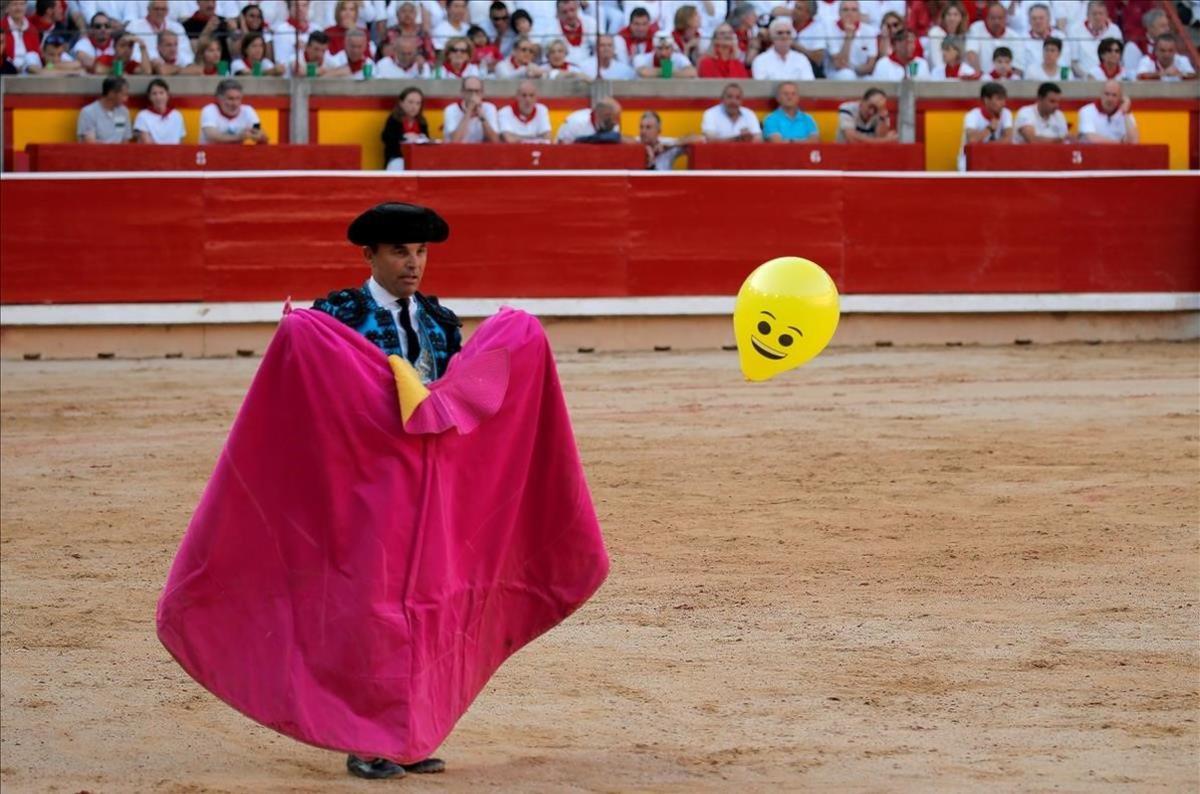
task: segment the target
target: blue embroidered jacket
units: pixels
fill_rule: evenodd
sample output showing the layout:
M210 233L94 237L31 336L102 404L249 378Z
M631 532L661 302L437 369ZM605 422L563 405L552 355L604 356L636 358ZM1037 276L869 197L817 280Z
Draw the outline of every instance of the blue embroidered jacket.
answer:
M363 335L387 355L402 355L399 332L390 310L378 304L365 284L361 287L331 292L327 297L316 301L313 308L331 315ZM416 331L420 342L420 354L414 366L424 383L433 381L445 374L450 358L461 350L461 322L454 312L440 305L436 297L424 295L418 292L413 297L418 306Z

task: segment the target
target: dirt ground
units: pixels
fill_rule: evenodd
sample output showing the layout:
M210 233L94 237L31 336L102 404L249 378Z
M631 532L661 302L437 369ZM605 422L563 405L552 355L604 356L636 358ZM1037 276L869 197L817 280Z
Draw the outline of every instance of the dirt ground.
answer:
M244 719L201 689L172 662L154 637L154 605L172 557L258 360L11 362L2 365L2 531L0 535L0 782L6 792L444 790L566 791L835 790L1198 790L1200 777L1200 349L1194 343L1046 347L832 350L807 367L762 385L741 382L734 353L567 356L559 362L579 441L613 560L612 575L593 602L504 665L443 747L448 774L371 784L347 777L342 756L298 744Z

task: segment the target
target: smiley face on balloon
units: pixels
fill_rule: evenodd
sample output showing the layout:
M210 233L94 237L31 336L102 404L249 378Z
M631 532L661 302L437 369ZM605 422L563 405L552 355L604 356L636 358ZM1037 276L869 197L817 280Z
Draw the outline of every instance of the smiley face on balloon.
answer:
M796 257L782 257L767 262L756 268L744 282L738 294L733 315L734 329L742 371L750 381L763 381L800 366L818 355L832 339L840 316L838 293L833 281L821 267L808 260Z

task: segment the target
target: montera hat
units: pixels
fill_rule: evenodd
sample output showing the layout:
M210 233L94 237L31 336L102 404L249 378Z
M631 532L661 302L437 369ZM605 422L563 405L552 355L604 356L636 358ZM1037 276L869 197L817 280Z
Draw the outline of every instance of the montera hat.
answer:
M396 202L386 202L375 206L359 215L348 227L347 236L350 242L356 245L400 244L429 242L438 243L443 242L449 237L449 227L445 220L432 209L416 205Z

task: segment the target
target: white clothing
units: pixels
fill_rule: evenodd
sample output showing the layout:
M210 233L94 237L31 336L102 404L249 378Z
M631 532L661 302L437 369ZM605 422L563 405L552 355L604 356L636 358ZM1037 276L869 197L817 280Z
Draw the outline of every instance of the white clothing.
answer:
M827 79L852 80L859 79L856 69L878 55L878 27L862 21L853 36L849 52L849 67L840 70L833 66L833 57L840 53L846 37L845 33L835 24L828 26L827 31L826 60L825 70Z
M555 143L571 143L578 139L596 134L591 109L583 109L571 112L560 126L555 137Z
M1006 27L1002 36L996 38L987 30L984 20L978 20L969 26L965 50L979 55L980 71L986 74L993 69L992 60L994 50L1002 46L1010 49L1013 53L1013 63L1019 68L1018 54L1022 41L1022 37L1014 31ZM965 52L962 60L967 61Z
M873 80L900 81L905 79L928 80L931 76L930 68L924 58L918 57L913 59L906 67L888 57L879 59L871 76ZM915 67L915 74L911 73Z
M115 49L114 42L110 37L110 40L103 50L98 51L94 43L85 36L79 39L73 47L71 52L78 61L81 53L89 56L94 59L104 55L115 56Z
M1090 134L1098 135L1114 143L1124 143L1127 135L1126 114L1122 113L1119 109L1110 116L1101 111L1097 104L1093 102L1081 108L1078 117L1078 132L1081 142L1087 142L1083 136ZM1136 121L1130 113L1128 119L1136 129Z
M1110 22L1107 28L1098 36L1092 34L1087 28L1084 22L1080 21L1068 27L1067 35L1071 42L1071 62L1074 66L1077 74L1088 75L1099 63L1098 47L1101 41L1107 38L1113 38L1123 42L1123 36L1121 30L1114 23Z
M648 67L653 68L655 52L648 52L636 56L633 60L632 66L635 71ZM673 51L671 55L671 61L674 72L683 69L691 68L692 65L689 59L681 53Z
M760 80L813 80L814 76L809 59L804 55L794 50L788 50L785 57L780 57L779 53L773 47L756 56L752 62L751 69L753 79Z
M761 125L756 115L750 110L744 107L739 108L739 116L735 119L731 118L726 112L723 106L719 104L708 109L703 113L701 128L702 133L707 140L714 141L723 141L737 139L743 131L747 130L761 137L762 130Z
M468 121L469 125L466 136L460 141L466 143L481 143L485 140L483 128L484 119L494 132L498 130L498 122L496 106L490 102L483 102L481 106L481 113L483 120L474 117ZM461 102L450 105L445 108L443 126L444 140L449 142L465 116Z
M1150 74L1156 74L1160 72L1158 64L1152 56L1143 56L1136 70L1135 75ZM1173 64L1185 78L1191 76L1196 73L1188 58L1182 54L1176 53ZM1183 78L1172 75L1159 77L1161 81L1179 81Z
M504 58L496 63L493 70L493 76L498 79L518 79L526 77L528 67L515 65L511 58Z
M1090 68L1083 79L1103 81L1114 79L1121 81L1132 80L1133 76L1125 70L1123 66L1119 72L1114 77L1110 77L1105 74L1100 64L1098 63Z
M155 30L145 17L129 22L126 28L126 32L135 34L145 43L151 60L158 59L158 44L157 40L159 31ZM193 55L188 36L186 31L180 23L168 18L164 24L165 30L175 33L179 39L178 55L176 65L183 67L189 65L193 62Z
M943 63L931 70L929 79L942 81L971 79L980 74L966 62L960 64L959 72L957 77L948 77L946 74L946 65Z
M186 129L184 120L180 112L173 109L165 116L160 115L147 108L139 112L134 122L133 128L135 132L145 132L149 134L152 142L156 144L181 144L186 136Z
M506 105L498 111L498 124L497 131L501 133L509 133L523 136L525 142L542 142L549 143L551 136L551 127L548 109L543 103L536 103L533 118L527 121L519 119L512 105Z
M1037 104L1035 103L1023 107L1018 110L1014 123L1015 128L1014 143L1030 143L1021 134L1022 127L1033 126L1033 137L1056 138L1060 140L1065 139L1069 131L1069 127L1064 115L1060 110L1056 110L1047 118L1043 118L1038 111Z
M1028 35L1024 35L1016 42L1010 46L1014 54L1013 66L1025 73L1033 64L1040 64L1044 60L1043 53L1044 38L1034 38ZM1071 59L1071 48L1063 33L1052 28L1048 36L1056 38L1063 42L1059 60L1060 64L1069 66Z
M285 75L305 76L307 71L307 60L305 56L304 48L300 48L298 59L294 58L285 64ZM328 70L338 66L338 60L326 50L322 59L321 68ZM300 67L297 72L297 62ZM345 65L344 59L341 65Z
M375 66L375 76L381 79L428 79L431 75L431 70L428 64L414 61L413 65L407 68L401 67L393 58L389 57L378 61Z
M968 112L965 117L958 156L958 171L966 171L965 146L967 142L967 133L987 129L990 121L985 117L981 108L977 107ZM999 128L991 132L983 142L994 142L1002 139L1006 131L1013 127L1013 115L1007 107L1001 110Z
M244 130L249 129L261 122L254 108L244 102L240 107L237 115L231 119L223 115L217 103L210 103L203 108L200 115L200 131L199 142L203 144L216 142L207 137L207 130L214 129L222 133L234 135L241 134Z
M601 68L600 75L602 79L613 80L628 80L637 79L637 74L631 66L614 58L608 66ZM594 57L578 65L580 71L589 78L596 78L597 61Z
M230 69L231 75L238 75L244 71L248 74L252 74L252 66L241 58L233 59ZM268 58L261 59L261 69L264 74L275 67L275 63Z
M1060 58L1058 67L1053 74L1046 72L1040 60L1026 67L1023 74L1025 80L1043 82L1054 82L1059 83L1074 79L1072 70L1067 66L1064 60ZM1065 69L1066 77L1062 76Z
M666 147L662 152L655 156L651 170L660 171L669 171L673 170L675 161L684 154L684 147L676 145L676 139L672 138L660 137L659 141Z
M407 359L407 336L400 323L400 299L393 295L379 284L372 276L368 281L367 288L373 299L380 307L388 310L395 324L400 346L400 356ZM408 312L411 326L415 331L420 328L418 317L419 306L416 299L410 298L408 302Z
M447 18L437 25L432 31L431 36L433 45L435 49L440 51L444 49L448 40L455 37L466 37L470 24L470 20L464 20L460 28L455 28Z

